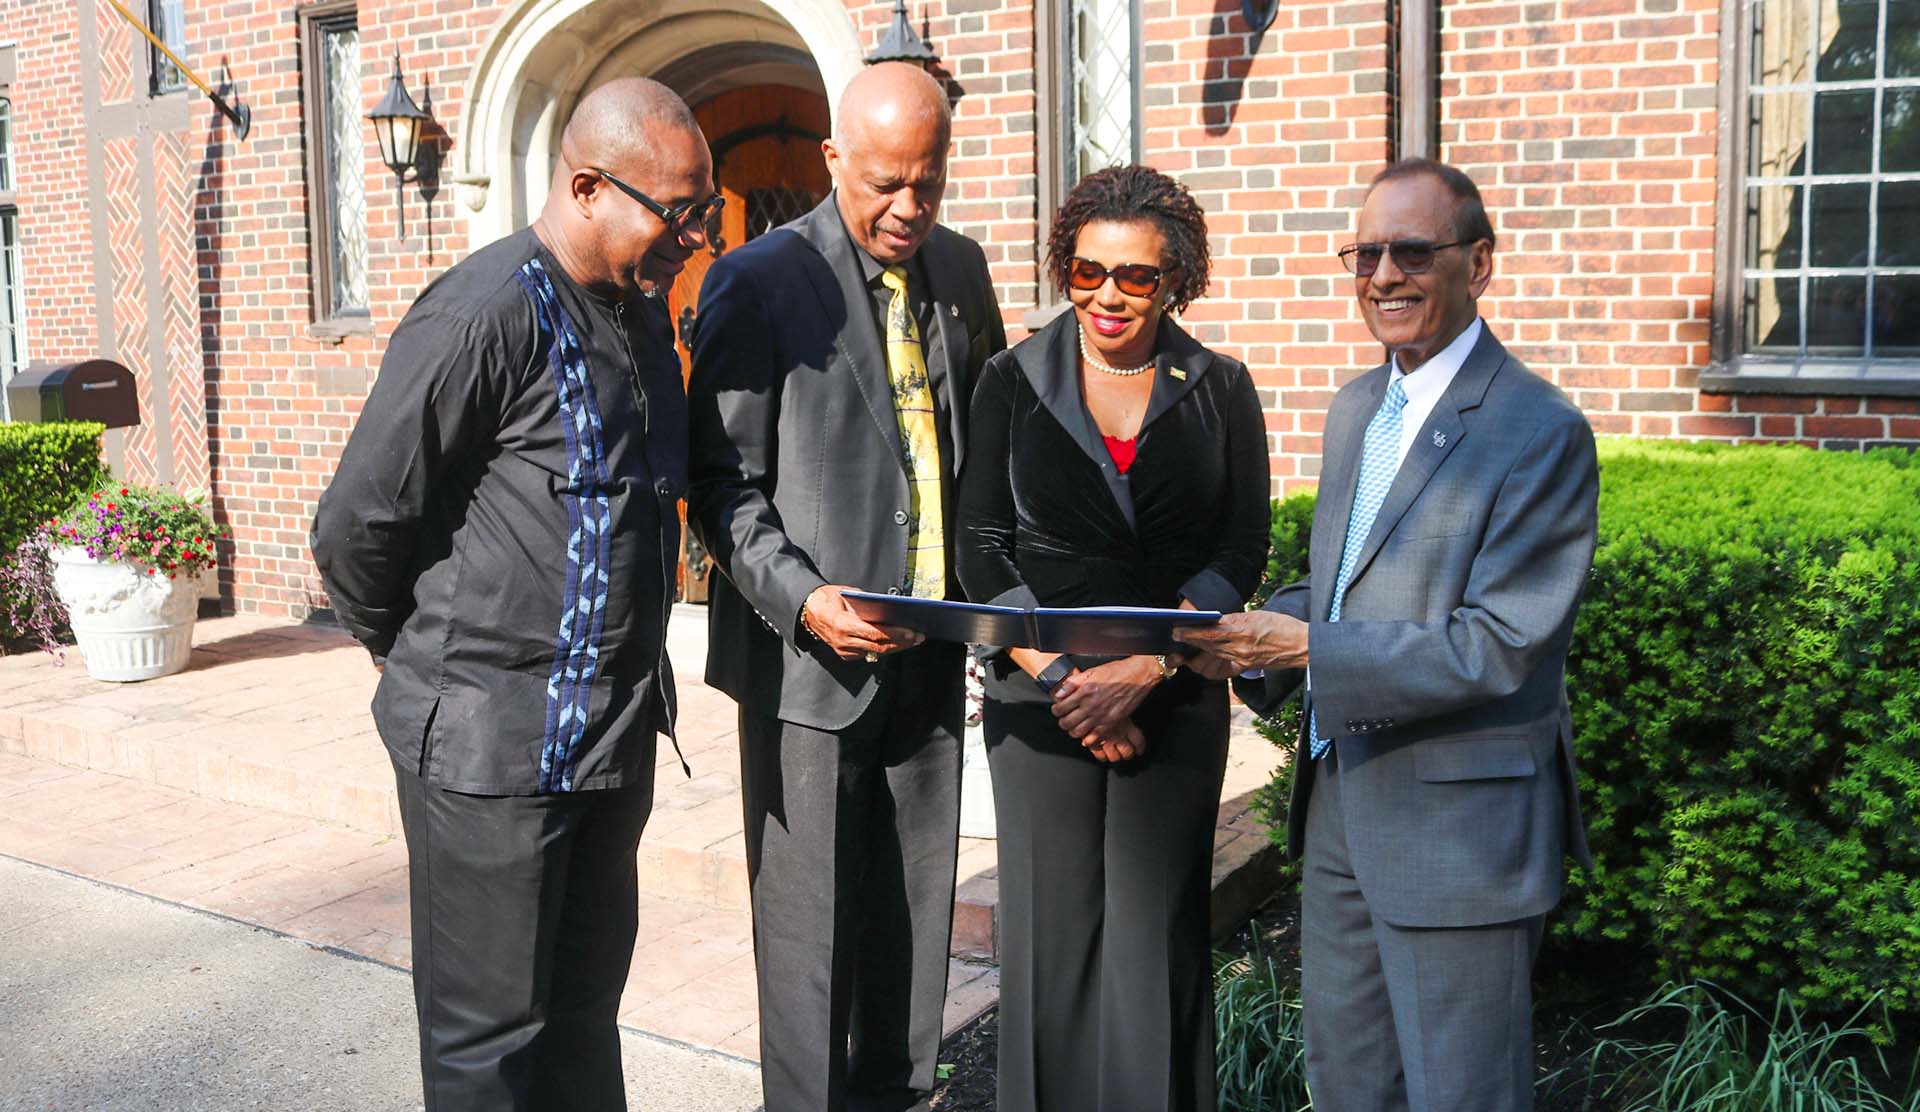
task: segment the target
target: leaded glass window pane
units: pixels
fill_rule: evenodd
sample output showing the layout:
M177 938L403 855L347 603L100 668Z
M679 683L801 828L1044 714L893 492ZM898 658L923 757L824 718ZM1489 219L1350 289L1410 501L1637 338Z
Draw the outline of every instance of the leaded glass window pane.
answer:
M150 0L148 7L149 27L175 54L185 60L184 0ZM150 48L151 66L151 87L156 94L185 88L187 82L185 76L160 50Z
M1071 127L1068 139L1067 171L1072 181L1094 170L1135 162L1138 157L1138 142L1136 50L1137 37L1136 0L1069 0L1068 21Z
M12 124L10 100L0 97L0 191L10 190L14 189Z
M1920 0L1749 0L1753 34L1747 95L1747 177L1745 183L1746 350L1845 359L1914 355L1920 332L1920 122Z
M24 301L24 292L21 279L22 255L19 241L16 210L11 207L0 208L0 386L4 385L25 362L25 340L22 320Z
M368 303L366 209L360 102L360 74L357 27L337 24L322 30L324 81L326 199L329 209L329 239L332 309L335 313L366 310Z

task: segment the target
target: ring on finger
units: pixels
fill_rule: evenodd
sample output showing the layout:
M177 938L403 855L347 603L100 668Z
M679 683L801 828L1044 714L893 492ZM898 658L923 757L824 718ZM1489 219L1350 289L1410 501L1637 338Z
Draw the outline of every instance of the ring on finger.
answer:
M869 663L876 663L879 659L879 654L875 651L869 650L864 653L864 660Z

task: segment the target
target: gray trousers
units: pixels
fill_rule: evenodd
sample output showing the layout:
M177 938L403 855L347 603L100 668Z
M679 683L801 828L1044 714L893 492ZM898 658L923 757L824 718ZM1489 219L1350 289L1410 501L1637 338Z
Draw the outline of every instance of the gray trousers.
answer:
M935 1082L947 974L956 866L963 701L962 658L951 645L927 645L887 658L881 689L864 715L845 731L829 733L757 714L743 706L740 713L742 777L760 1015L762 1073L766 1112L838 1112L842 1109L903 1109L919 1105Z
M1059 727L1048 705L988 701L985 726L998 826L1001 963L997 1109L1004 1112L1212 1112L1215 1102L1213 1003L1209 935L1211 861L1229 732L1225 688L1216 685L1182 706L1151 698L1135 716L1149 747L1144 757L1119 765L1102 765Z
M415 988L426 1112L609 1112L627 1107L616 1019L637 932L637 843L652 806L653 781L624 788L536 796L478 797L432 788L412 769L395 764L398 800L409 857Z
M1350 867L1346 829L1348 811L1343 803L1338 745L1318 763L1309 799L1303 867L1302 982L1307 1074L1314 1112L1516 1112L1534 1107L1530 977L1545 917L1461 929L1401 928L1374 917Z

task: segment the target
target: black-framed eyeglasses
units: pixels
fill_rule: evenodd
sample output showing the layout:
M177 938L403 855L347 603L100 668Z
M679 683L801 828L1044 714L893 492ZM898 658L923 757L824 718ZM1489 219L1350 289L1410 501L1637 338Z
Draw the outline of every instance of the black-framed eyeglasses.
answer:
M1387 243L1367 242L1350 244L1340 249L1338 253L1349 272L1360 277L1368 277L1375 273L1383 256L1390 253L1395 266L1405 274L1420 274L1432 269L1437 251L1444 249L1469 245L1479 240L1466 240L1438 243L1417 239L1404 239Z
M1151 297L1157 292L1163 279L1163 272L1161 268L1144 264L1124 264L1109 268L1093 260L1075 256L1068 259L1066 270L1067 284L1073 289L1085 291L1098 290L1110 276L1121 293L1136 297Z
M595 173L630 197L668 225L678 235L695 225L708 230L724 208L725 196L717 193L704 201L688 201L669 207L661 204L643 192L602 169L590 168Z

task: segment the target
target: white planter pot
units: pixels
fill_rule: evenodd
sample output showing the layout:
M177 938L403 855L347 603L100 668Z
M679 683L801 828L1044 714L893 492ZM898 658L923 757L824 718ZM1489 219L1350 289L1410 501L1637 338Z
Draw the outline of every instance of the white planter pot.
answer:
M115 682L139 681L183 671L190 658L192 630L198 607L199 577L151 575L131 564L91 559L82 548L54 548L54 584L64 605L89 674L96 679Z

